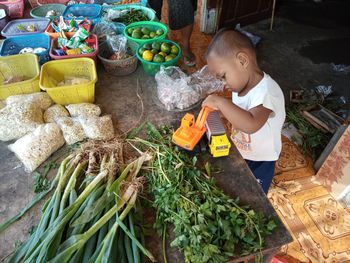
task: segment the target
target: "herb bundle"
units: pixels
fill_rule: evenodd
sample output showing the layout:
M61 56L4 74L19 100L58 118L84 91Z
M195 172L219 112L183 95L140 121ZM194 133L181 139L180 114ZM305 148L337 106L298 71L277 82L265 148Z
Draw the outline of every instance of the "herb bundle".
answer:
M137 148L149 150L153 156L150 167L145 173L150 185L150 190L154 197L153 205L156 210L156 221L155 226L159 233L165 230L167 225L172 225L175 238L170 245L179 248L184 254L186 262L200 263L209 262L225 262L231 257L238 254L245 255L258 252L264 247L264 237L272 231L276 226L275 222L254 211L247 206L240 206L236 200L226 195L216 186L213 178L206 177L196 165L197 161L196 157L191 158L185 153L172 145L169 129L165 128L160 132L149 123L148 140L137 138L128 140ZM163 254L165 247L163 242ZM257 257L261 259L259 252Z

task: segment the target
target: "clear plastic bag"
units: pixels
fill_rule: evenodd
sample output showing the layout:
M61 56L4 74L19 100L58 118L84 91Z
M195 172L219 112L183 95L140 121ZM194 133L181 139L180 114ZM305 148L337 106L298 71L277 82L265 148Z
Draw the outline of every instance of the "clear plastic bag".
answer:
M115 52L126 52L127 48L127 39L125 36L121 35L108 35L107 38L107 42L110 48Z
M109 140L114 138L114 132L113 123L110 115L106 115L106 116L99 117L95 116L89 117L80 117L79 120L83 128L86 135L89 139L102 140Z
M35 92L37 93L25 94L9 96L6 100L6 104L8 105L21 103L22 104L27 104L32 103L44 110L48 109L53 103L52 99L49 96L46 92Z
M58 125L61 129L63 133L64 138L68 145L74 144L74 143L82 141L86 138L85 132L84 132L83 128L78 119L67 117L57 118L57 123Z
M99 44L100 44L106 41L108 35L109 36L117 35L117 32L120 31L120 30L116 24L114 23L102 21L94 26L93 31L93 33L97 35Z
M119 18L123 15L127 13L129 11L125 9L126 10L119 10L111 8L112 9L108 9L107 14L105 18L108 21L113 21Z
M188 108L194 105L207 95L211 93L222 91L224 87L223 82L217 79L210 74L206 66L200 70L189 76L184 73L179 67L162 67L155 77L157 84L157 94L160 101L165 107L167 110L184 109Z
M76 117L85 116L89 117L92 116L98 116L101 114L101 110L100 107L94 104L90 103L79 103L77 104L71 104L66 106L67 109L72 117Z
M17 140L15 143L8 146L10 150L16 154L16 155L24 165L27 171L32 172L42 163L53 153L63 146L65 142L60 129L57 125L58 124L50 123L48 124L40 125L32 132Z
M197 71L191 75L190 83L188 83L200 92L202 98L203 98L210 94L223 91L224 87L224 83L220 80L218 79L209 72L208 67L206 64L203 68Z
M62 105L56 104L52 106L45 111L43 116L45 123L52 123L56 122L57 119L61 117L69 117L69 113L68 112Z
M37 126L43 123L43 117L42 110L36 104L30 103L26 104L20 103L13 103L0 110L0 140L7 141L20 138L29 132L33 131Z

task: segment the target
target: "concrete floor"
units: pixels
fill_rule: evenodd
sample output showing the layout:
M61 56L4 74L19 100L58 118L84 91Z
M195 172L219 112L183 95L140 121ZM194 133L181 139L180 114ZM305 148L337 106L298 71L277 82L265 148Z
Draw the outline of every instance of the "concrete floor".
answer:
M349 26L340 24L330 27L325 27L302 21L297 21L292 17L287 18L278 17L279 13L287 17L286 7L281 6L279 12L272 32L268 30L269 24L268 19L244 28L249 31L262 37L262 40L258 47L259 61L263 70L270 74L280 85L288 102L289 90L303 87L308 89L321 84L332 85L336 94L350 97L350 75L334 73L328 61L323 62L323 55L334 54L334 59L338 52L338 42L320 52L317 63L305 55L301 55L301 49L309 45L312 40L345 39L350 38ZM112 114L116 129L122 133L134 127L139 119L155 120L159 123L179 120L182 114L169 113L159 107L154 95L155 82L153 78L144 74L141 65L138 70L130 76L117 78L107 75L102 68L99 68L99 80L96 86L96 103L100 105L104 113ZM13 215L28 203L34 196L32 175L25 172L19 161L7 148L8 143L0 142L0 165L1 169L0 176L0 223ZM35 226L40 216L40 204L29 212L20 220L0 235L0 259L7 255L13 250L16 243L25 239L31 227ZM195 50L196 55L202 62L204 51L210 37L198 34L191 39L193 43L202 43L202 47ZM145 105L153 105L152 110L147 110L141 115L142 111L141 102L136 93L141 96ZM66 150L65 148L51 158L54 158ZM342 61L342 63L350 65L350 61Z

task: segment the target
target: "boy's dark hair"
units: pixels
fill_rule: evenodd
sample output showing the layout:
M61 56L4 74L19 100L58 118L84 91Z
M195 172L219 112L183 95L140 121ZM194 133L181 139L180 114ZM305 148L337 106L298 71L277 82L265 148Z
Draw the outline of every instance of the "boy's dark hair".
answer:
M246 50L252 53L256 58L256 53L255 48L250 39L245 35L238 31L230 29L226 29L224 28L217 32L210 44L206 53L206 58L213 52L218 55L224 57L231 54L235 54L237 51Z

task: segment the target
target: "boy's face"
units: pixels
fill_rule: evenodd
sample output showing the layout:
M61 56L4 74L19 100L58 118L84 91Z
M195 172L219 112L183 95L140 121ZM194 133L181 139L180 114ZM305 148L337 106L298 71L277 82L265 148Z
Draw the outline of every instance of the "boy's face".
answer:
M244 89L247 84L249 76L247 75L247 71L245 67L241 63L237 57L233 55L229 55L226 57L219 56L212 52L207 58L207 62L209 71L224 82L225 87L231 91L238 93Z

